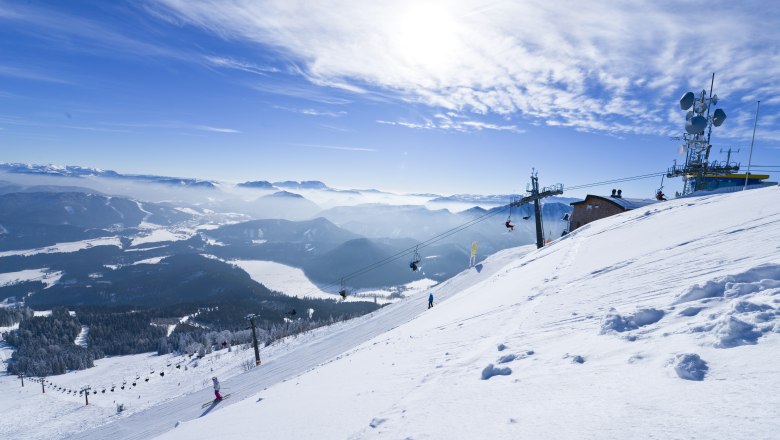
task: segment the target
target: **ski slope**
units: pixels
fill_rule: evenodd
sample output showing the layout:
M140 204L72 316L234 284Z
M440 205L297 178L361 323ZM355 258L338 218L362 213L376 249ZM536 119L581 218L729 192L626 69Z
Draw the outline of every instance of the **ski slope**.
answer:
M179 440L256 437L285 439L442 438L452 439L583 438L732 438L773 439L779 430L780 368L780 188L772 187L739 193L674 200L594 222L538 251L531 248L508 249L434 288L435 307L426 311L427 293L405 299L366 316L327 329L264 361L262 366L222 381L229 400L201 409L214 396L208 387L127 416L94 419L85 411L82 425L54 428L41 422L10 433L12 438L159 439Z
M223 394L232 394L230 399L219 406L228 406L232 403L254 396L257 391L285 381L332 361L358 345L409 321L426 311L428 292L433 292L437 301L443 301L465 288L473 285L494 273L511 261L534 249L530 245L496 253L475 269L463 273L421 294L412 295L396 303L372 313L328 329L319 337L298 346L288 353L284 353L249 372L226 380L221 380ZM203 403L214 398L210 387L198 392L156 405L148 410L125 417L120 420L68 438L123 439L140 439L151 438L168 430L178 421L192 420L207 414L211 409L200 409Z
M780 379L780 314L780 187L726 195L672 201L595 222L543 249L518 258L475 284L457 286L458 279L439 290L451 296L429 311L346 352L326 364L266 390L258 388L250 397L174 427L173 419L162 439L241 438L251 433L264 438L329 439L360 438L500 438L617 438L777 438Z

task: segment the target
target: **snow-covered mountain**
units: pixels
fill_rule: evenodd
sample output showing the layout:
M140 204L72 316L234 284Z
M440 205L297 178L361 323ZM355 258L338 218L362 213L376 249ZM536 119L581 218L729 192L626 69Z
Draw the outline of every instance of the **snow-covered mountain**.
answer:
M200 179L171 177L151 175L122 174L115 171L68 165L56 165L50 164L46 165L14 163L0 163L0 171L15 174L23 174L81 178L82 177L98 177L131 180L148 183L155 183L173 186L206 189L214 189L217 187L215 182Z
M253 188L273 190L275 188L271 182L265 181L249 181L247 182L240 183L236 186L247 188Z
M220 366L227 401L201 408L212 396L205 370L192 382L179 382L179 387L202 390L170 400L140 402L127 415L115 416L113 404L95 404L85 410L80 399L42 393L34 387L20 388L16 378L0 378L0 392L14 396L14 405L4 405L0 430L10 438L153 438L172 439L241 438L256 431L269 438L323 439L364 438L607 438L775 438L780 426L776 410L780 405L780 370L776 367L780 343L780 187L731 194L674 200L593 222L537 251L529 246L502 251L436 287L352 321L325 329L264 358L263 364L244 374ZM426 309L427 293L434 293L434 308ZM158 387L176 386L160 379Z

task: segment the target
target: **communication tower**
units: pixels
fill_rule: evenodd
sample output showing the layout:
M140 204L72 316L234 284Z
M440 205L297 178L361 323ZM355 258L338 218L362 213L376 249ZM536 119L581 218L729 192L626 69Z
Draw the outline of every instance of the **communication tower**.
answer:
M670 178L683 176L684 182L682 196L698 190L705 188L705 177L714 177L727 175L739 171L739 163L729 163L730 158L724 163L709 160L710 151L712 146L710 142L712 127L718 127L726 120L726 114L722 109L718 108L711 112L712 108L718 103L718 96L713 94L714 78L715 74L713 73L709 95L705 89L697 94L690 92L685 93L680 100L680 108L687 111L686 116L685 133L680 137L672 138L684 141L682 148L685 152L686 158L684 165L675 165L668 169L666 176Z

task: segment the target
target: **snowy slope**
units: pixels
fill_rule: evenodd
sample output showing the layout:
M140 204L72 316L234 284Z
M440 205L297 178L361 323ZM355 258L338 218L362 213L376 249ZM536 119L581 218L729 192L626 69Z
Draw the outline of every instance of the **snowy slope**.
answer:
M607 438L775 438L780 426L777 410L780 405L780 371L776 364L780 351L780 188L774 187L733 194L669 201L595 222L538 251L511 248L433 289L437 301L433 309L425 310L425 294L407 298L367 316L326 329L270 359L248 373L234 375L223 382L223 393L232 393L231 399L209 408L199 407L213 396L208 388L170 400L96 428L89 428L106 421L105 413L71 410L84 418L79 424L35 424L11 432L29 438L161 438L165 439L246 438L248 433L264 438L292 439L397 438Z
M18 378L0 375L0 438L50 439L61 438L148 438L171 429L171 420L188 420L202 415L201 403L214 397L209 388L211 375L219 375L224 391L233 394L230 401L237 402L261 389L292 378L334 358L365 341L414 318L425 311L427 294L413 293L422 286L411 286L404 294L408 297L373 314L287 338L261 350L262 366L247 374L243 374L243 364L253 360L253 350L237 346L230 355L221 350L199 361L178 356L157 356L150 354L106 358L96 361L96 367L49 378L52 382L66 389L77 389L87 384L100 392L90 397L90 406L84 407L84 397L51 390L42 395L39 383L20 388ZM479 281L518 256L531 251L532 246L500 252L492 256L480 271L466 272L431 290L443 299ZM127 407L121 416L115 415L115 406L121 402ZM96 430L91 428L106 423L110 423ZM123 383L127 384L126 389L119 388ZM164 371L165 377L157 376Z
M776 410L780 405L780 371L775 363L780 356L780 205L780 187L727 195L672 201L591 224L555 244L521 258L408 323L364 343L330 363L196 420L184 422L161 439L237 438L250 431L271 438L776 438L780 423ZM690 380L704 371L687 353L700 356L708 367L702 381ZM482 380L489 365L512 371Z

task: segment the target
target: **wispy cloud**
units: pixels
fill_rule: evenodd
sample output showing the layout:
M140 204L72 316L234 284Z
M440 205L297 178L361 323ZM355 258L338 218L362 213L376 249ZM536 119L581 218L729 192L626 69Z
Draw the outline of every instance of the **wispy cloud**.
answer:
M344 98L330 95L317 88L278 83L264 82L252 84L249 87L259 92L284 96L316 102L329 105L343 105L351 103L351 100Z
M419 122L378 120L376 122L381 124L402 126L408 128L430 130L434 129L447 130L451 130L463 132L470 132L486 130L503 131L507 131L517 133L522 133L526 132L515 125L501 125L475 120L467 119L466 116L453 112L449 112L446 114L440 113L436 114L430 119L425 119Z
M337 150L349 151L368 152L374 152L379 151L372 148L350 147L341 146L325 145L314 144L298 143L291 143L288 145L294 146L312 148L326 149Z
M217 56L207 55L203 57L207 63L212 66L233 69L265 76L271 73L277 73L281 71L277 68L272 66L265 66L259 65L249 62L237 60L230 58Z
M189 54L146 40L139 36L144 34L138 31L135 35L128 35L102 23L82 17L57 11L53 8L47 8L32 6L18 2L12 5L13 10L9 13L0 15L0 19L18 24L20 31L25 32L64 50L84 52L104 55L121 56L132 55L142 57L161 57L183 59L192 58Z
M158 122L138 123L104 123L105 125L112 126L146 128L168 129L183 130L193 130L220 133L232 134L241 133L240 130L230 128L218 127L207 125L186 123L179 121L162 121Z
M692 27L689 15L681 14L672 3L652 1L594 3L584 10L576 0L543 0L482 2L477 0L368 2L341 0L326 2L291 2L284 0L257 2L214 0L156 0L167 15L226 37L243 39L270 46L296 62L310 83L362 94L373 89L413 103L421 103L433 108L484 115L522 115L528 122L610 133L661 134L673 129L682 131L683 113L672 125L666 115L684 89L700 89L708 85L709 72L718 72L716 88L727 102L737 102L757 89L769 103L780 99L780 53L772 49L780 39L780 10L772 3L695 0L686 3L686 10L695 10L697 25ZM508 126L489 127L477 122L463 125L475 129L513 129ZM401 121L397 125L441 126L440 120L420 123Z
M348 113L345 111L329 111L319 110L311 108L297 108L282 106L275 105L274 108L291 112L298 113L310 116L319 116L336 117L340 117L345 115Z
M319 124L319 126L326 129L331 131L342 132L342 133L347 132L351 132L355 130L346 127L342 127L326 124Z
M204 131L222 133L241 133L241 131L235 129L227 128L216 127L201 125L195 125L188 127L183 125L182 128L191 128L196 130L200 130Z
M86 131L104 132L125 133L131 132L129 130L103 127L99 126L94 126L76 125L52 123L44 121L33 121L11 116L4 116L0 115L0 124L19 126L36 127L59 128Z
M0 76L3 76L35 81L39 81L63 84L73 84L73 83L60 77L53 76L43 73L22 68L0 65Z
M388 125L394 125L401 126L414 129L435 129L439 127L430 120L426 120L422 122L396 121L380 120L376 120L377 123Z

